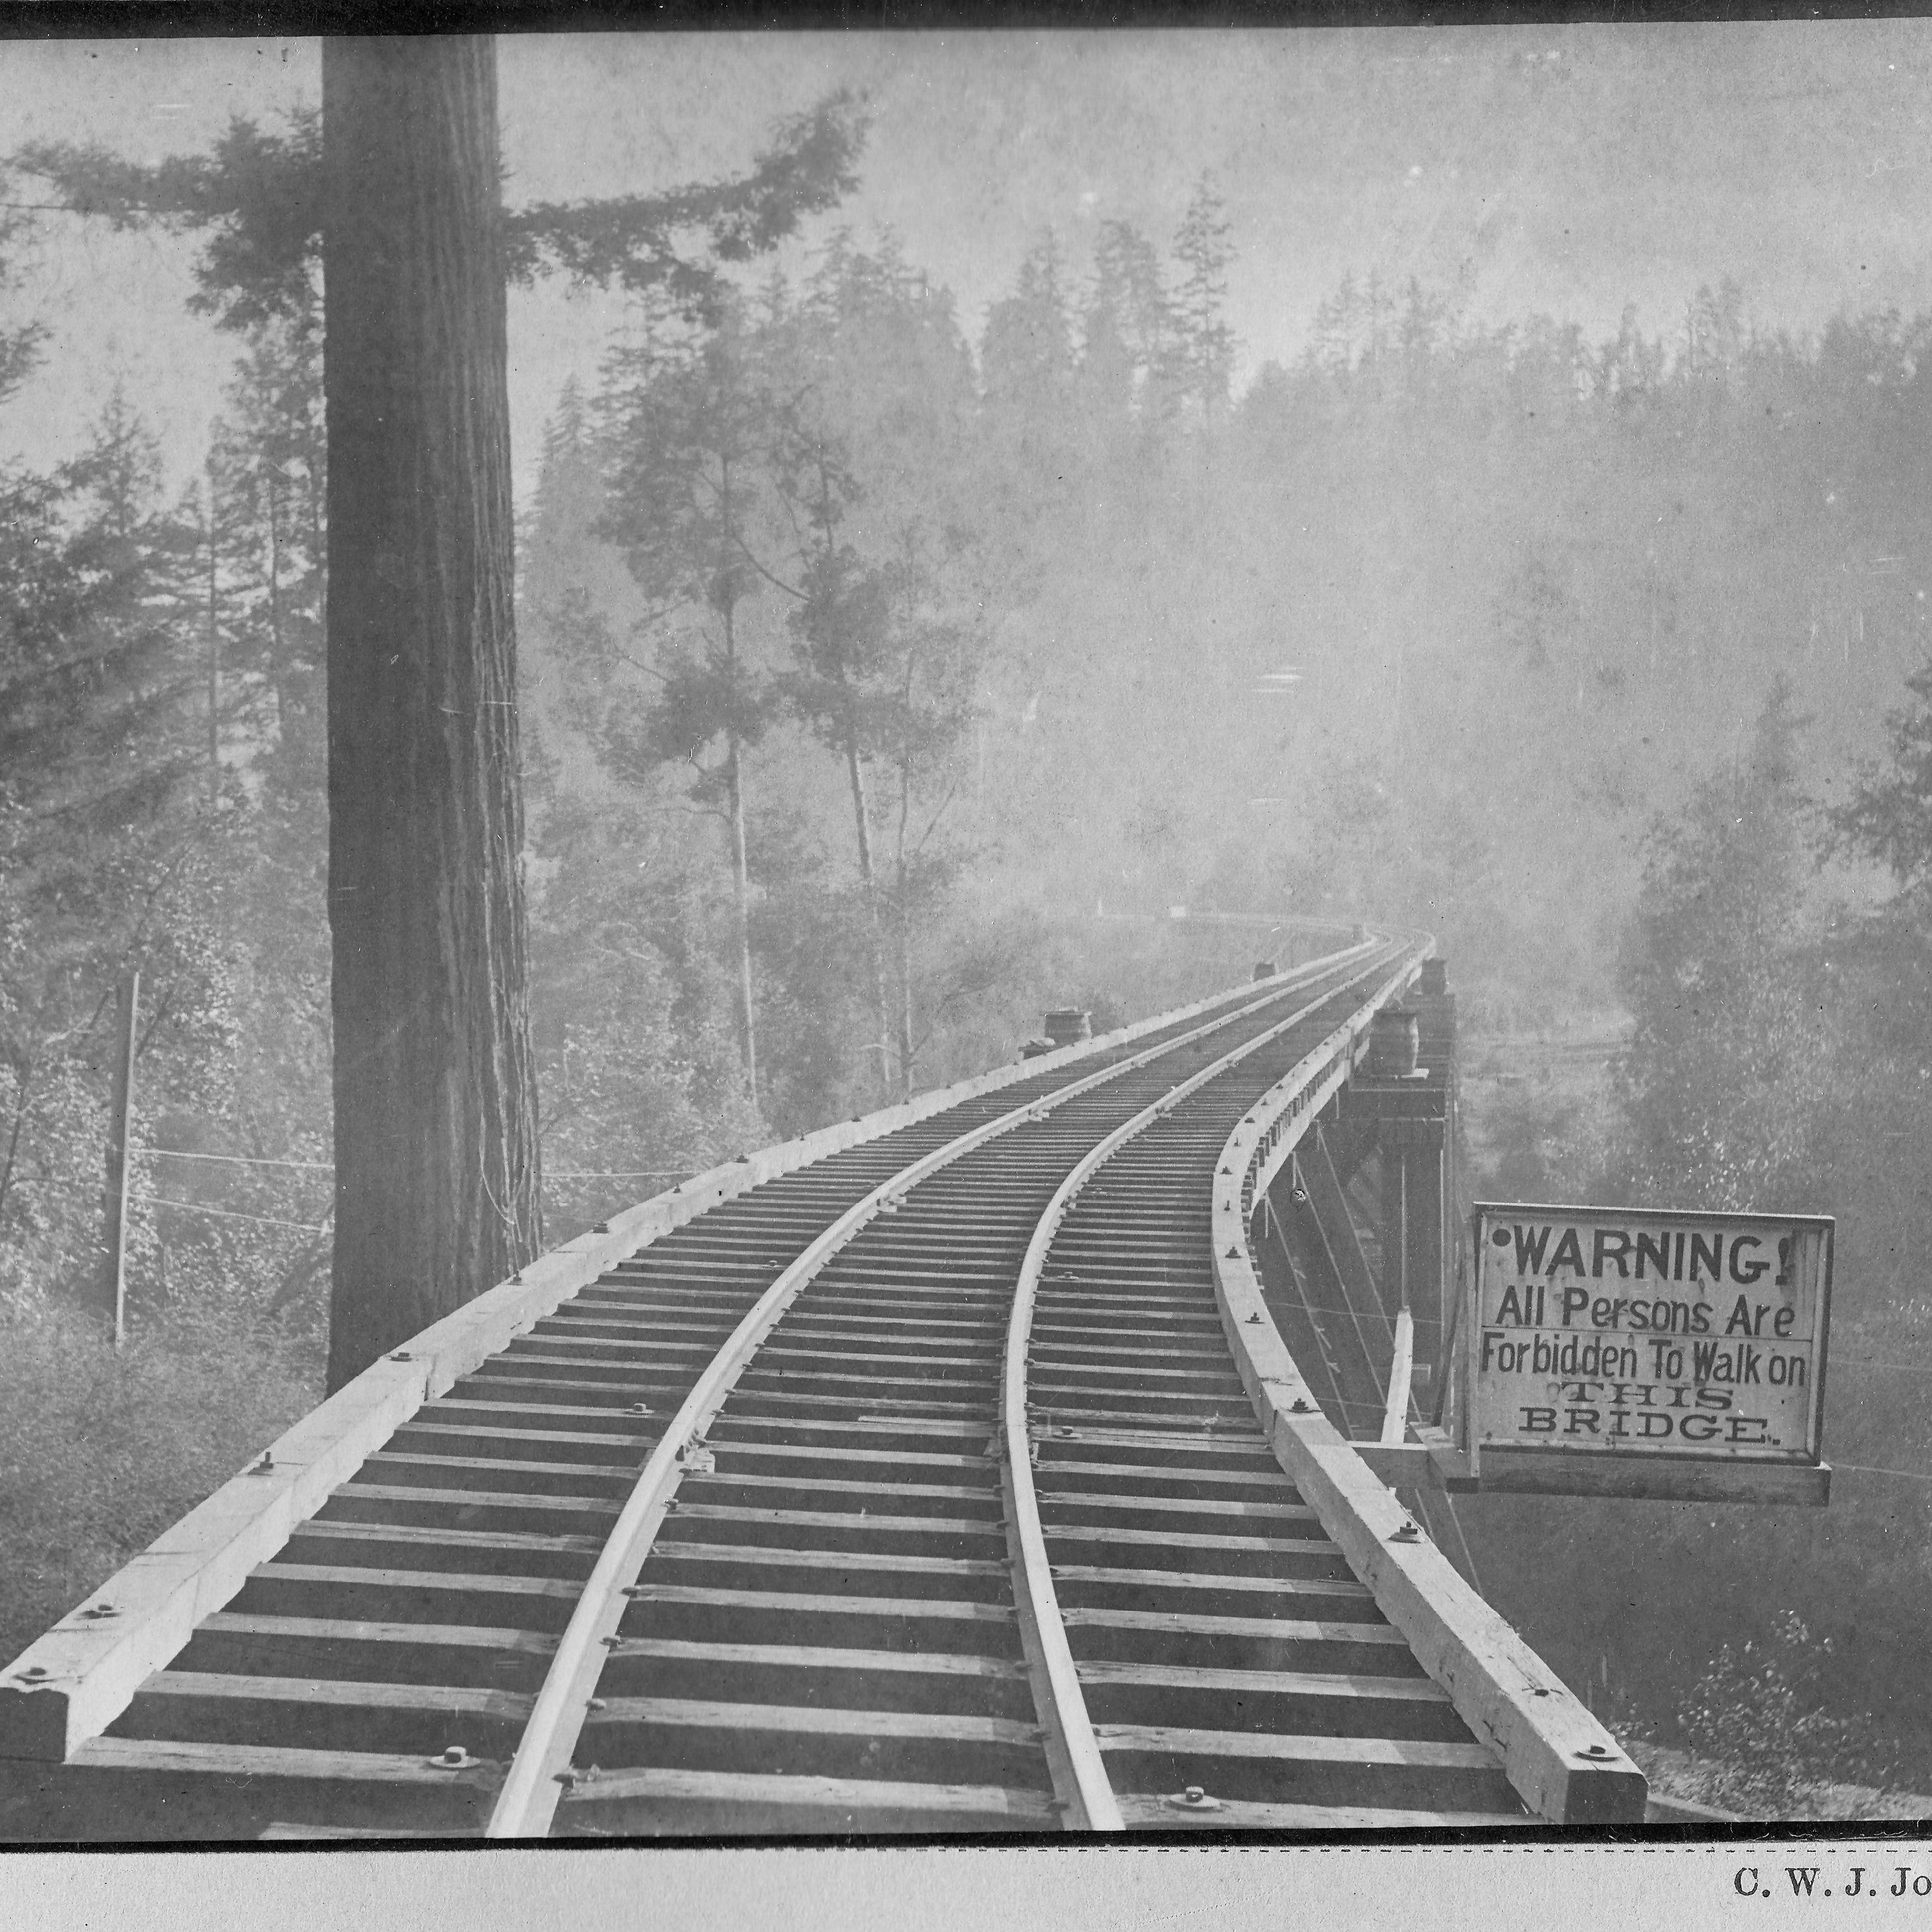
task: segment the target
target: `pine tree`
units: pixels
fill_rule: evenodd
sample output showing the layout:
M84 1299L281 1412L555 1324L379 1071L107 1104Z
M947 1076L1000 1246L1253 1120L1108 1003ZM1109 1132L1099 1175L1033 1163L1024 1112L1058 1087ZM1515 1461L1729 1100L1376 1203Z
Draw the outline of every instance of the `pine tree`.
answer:
M610 400L608 502L599 532L620 547L658 626L676 626L660 656L658 694L612 726L605 741L613 767L640 781L662 766L682 763L691 768L693 802L722 818L732 882L740 984L740 1035L747 1093L756 1106L758 1087L748 828L748 755L765 734L772 709L768 677L746 650L740 608L770 582L759 556L766 546L772 405L758 377L741 304L727 296L697 320L664 320L641 347L616 359Z
M1174 298L1178 358L1185 391L1209 422L1226 408L1228 402L1236 339L1225 317L1227 270L1234 258L1225 206L1206 175L1198 183L1176 236L1173 251L1181 272Z

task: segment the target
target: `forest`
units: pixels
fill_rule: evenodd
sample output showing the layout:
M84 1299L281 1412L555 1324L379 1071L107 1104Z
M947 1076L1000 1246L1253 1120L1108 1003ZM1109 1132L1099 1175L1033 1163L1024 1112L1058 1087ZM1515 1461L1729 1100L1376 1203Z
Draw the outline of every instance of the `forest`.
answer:
M1920 1260L1932 1231L1912 1150L1931 1125L1932 700L1922 532L1932 508L1932 317L1850 312L1808 336L1754 327L1734 284L1691 290L1670 329L1598 339L1546 314L1500 322L1366 262L1308 318L1305 352L1239 382L1226 287L1241 242L1206 178L1172 235L1109 222L1088 260L1041 234L1006 295L970 322L903 238L825 219L793 258L724 248L706 275L640 289L594 383L558 394L518 532L517 610L546 1241L722 1158L1003 1062L1053 1003L1091 1007L1097 1030L1240 975L1243 962L1166 918L1171 910L1372 918L1438 934L1471 1056L1608 1016L1623 1040L1613 1082L1587 1107L1510 1089L1479 1193L1827 1212L1840 1217L1827 1455L1844 1470L1826 1512L1486 1498L1464 1511L1485 1586L1551 1662L1624 1725L1725 1762L1712 1802L1784 1807L1814 1777L1931 1790L1932 1684L1908 1661L1928 1530ZM322 339L310 267L237 268L216 225L200 298L239 352L196 484L176 494L134 400L110 388L82 453L0 475L0 1532L17 1558L0 1595L0 1646L16 1649L321 1394L331 1241ZM136 1058L129 1345L112 1352L94 1331L115 988L137 968L145 988ZM267 179L307 133L235 124L223 165ZM0 339L0 410L46 346L31 324ZM0 251L14 294L32 297L28 218L10 215ZM1786 1714L1760 1750L1740 1750L1732 1719L1749 1700ZM80 160L16 156L23 177L71 178Z

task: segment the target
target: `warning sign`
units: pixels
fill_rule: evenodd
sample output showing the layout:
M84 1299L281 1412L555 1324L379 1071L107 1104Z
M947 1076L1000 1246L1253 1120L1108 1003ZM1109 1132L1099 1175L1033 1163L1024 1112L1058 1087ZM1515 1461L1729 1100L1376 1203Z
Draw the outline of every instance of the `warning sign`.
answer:
M1474 1210L1476 1257L1468 1352L1472 1446L1625 1456L1812 1462L1819 1460L1833 1222L1828 1217L1739 1216L1483 1204Z

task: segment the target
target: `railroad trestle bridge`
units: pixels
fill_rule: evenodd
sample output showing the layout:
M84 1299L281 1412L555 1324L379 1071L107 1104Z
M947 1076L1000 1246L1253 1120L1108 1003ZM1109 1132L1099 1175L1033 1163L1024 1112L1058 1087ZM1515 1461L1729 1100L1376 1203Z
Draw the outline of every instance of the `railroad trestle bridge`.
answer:
M1454 1000L1429 940L1354 932L1337 950L1206 1000L715 1169L599 1225L413 1339L327 1401L0 1672L0 1799L40 1838L92 1839L1516 1828L1641 1820L1646 1781L1616 1742L1478 1593L1454 1513L1454 1276L1459 1254Z

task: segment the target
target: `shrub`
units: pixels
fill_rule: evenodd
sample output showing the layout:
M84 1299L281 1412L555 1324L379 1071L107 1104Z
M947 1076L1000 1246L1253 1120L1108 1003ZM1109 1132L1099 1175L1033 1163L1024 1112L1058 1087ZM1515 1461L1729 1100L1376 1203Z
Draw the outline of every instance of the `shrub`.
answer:
M321 1377L315 1363L280 1340L245 1331L216 1339L180 1330L134 1338L118 1351L108 1346L98 1322L68 1312L43 1310L0 1324L0 1546L8 1555L0 1580L0 1663L14 1656L176 1520L228 1479L320 1399Z

